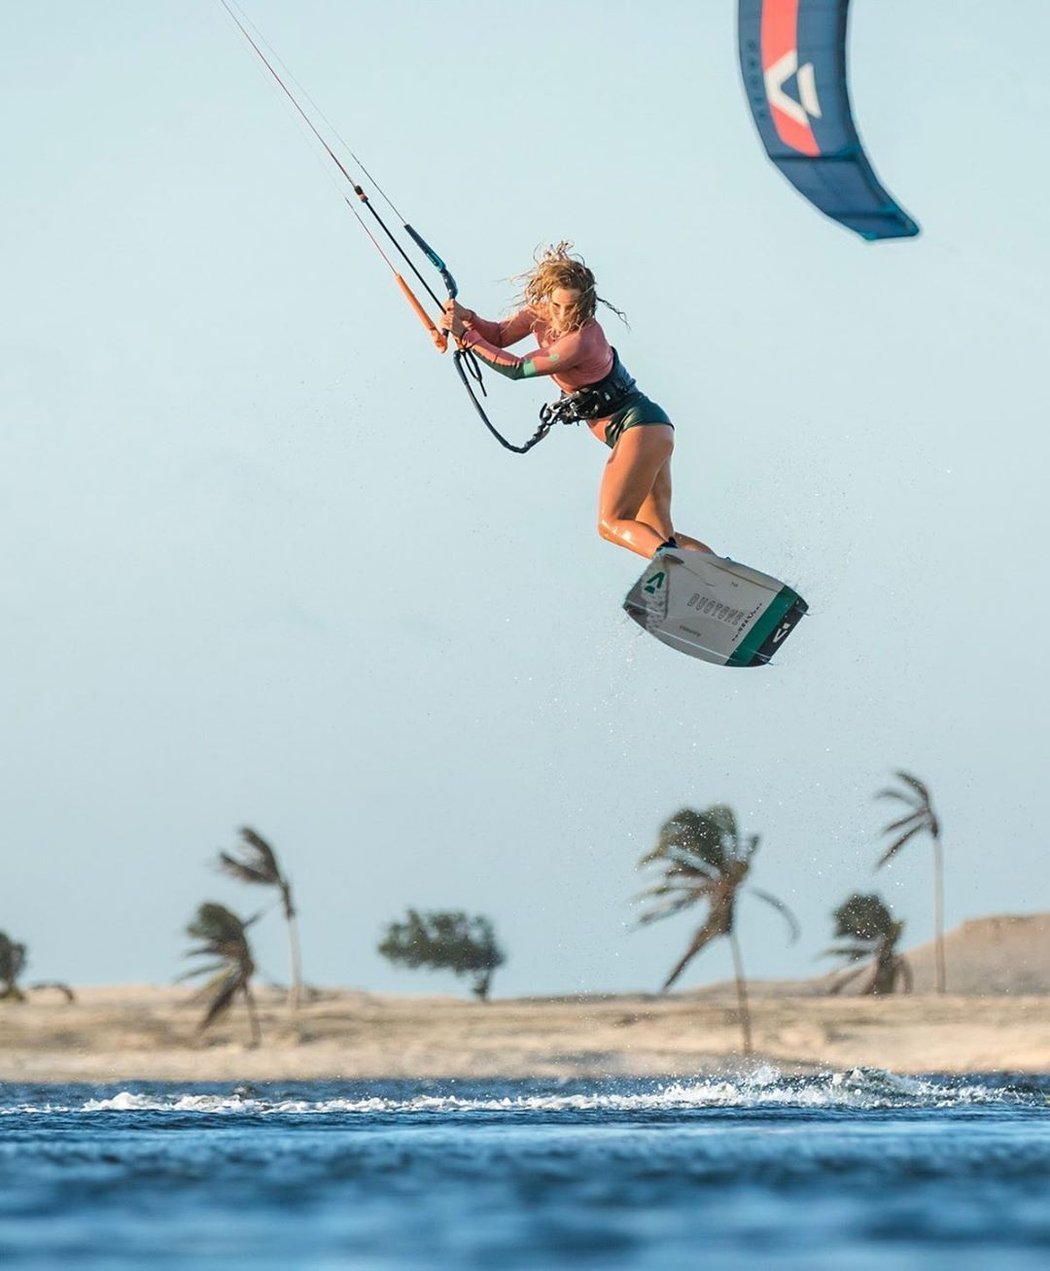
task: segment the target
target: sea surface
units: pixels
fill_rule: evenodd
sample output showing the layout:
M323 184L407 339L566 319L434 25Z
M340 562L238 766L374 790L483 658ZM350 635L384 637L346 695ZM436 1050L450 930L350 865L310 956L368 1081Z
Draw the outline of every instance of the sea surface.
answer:
M770 1068L739 1077L682 1081L354 1081L228 1085L121 1084L108 1087L0 1085L0 1267L339 1268L397 1269L683 1268L986 1269L1050 1268L1050 1077L899 1077L868 1069L789 1080Z

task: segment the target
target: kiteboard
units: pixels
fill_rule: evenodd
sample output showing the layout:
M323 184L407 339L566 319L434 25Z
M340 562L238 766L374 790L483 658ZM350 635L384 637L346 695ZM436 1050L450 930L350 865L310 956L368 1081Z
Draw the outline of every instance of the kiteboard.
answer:
M808 609L806 602L791 588L775 578L727 558L693 549L665 548L658 552L628 593L623 606L630 617L652 636L674 649L715 664L729 666L759 666L768 663Z

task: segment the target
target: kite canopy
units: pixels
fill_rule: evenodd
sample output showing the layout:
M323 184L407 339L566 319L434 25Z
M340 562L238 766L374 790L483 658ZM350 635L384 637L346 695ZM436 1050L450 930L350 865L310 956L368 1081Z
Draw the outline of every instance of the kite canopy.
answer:
M881 185L862 148L851 114L846 77L846 36L848 0L739 0L738 20L739 54L745 89L754 119L768 156L790 182L819 210L868 240L915 236L920 228Z

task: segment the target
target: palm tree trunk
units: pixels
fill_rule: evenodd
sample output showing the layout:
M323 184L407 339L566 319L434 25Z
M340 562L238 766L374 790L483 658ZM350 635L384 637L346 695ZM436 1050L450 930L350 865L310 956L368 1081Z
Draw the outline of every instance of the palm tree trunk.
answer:
M946 973L943 931L943 851L939 837L934 837L935 909L935 948L936 970L936 991L940 994L946 993Z
M261 1045L261 1032L258 1020L254 996L249 985L246 983L243 989L249 1015L251 1034L251 1044L253 1048Z
M301 956L297 920L293 912L287 919L290 946L291 976L288 1003L292 1012L297 1012L300 1005L302 993L301 966Z
M752 1043L751 1024L746 984L739 945L735 930L731 929L729 933L733 959L738 1003L738 1009L743 1035L743 1048L745 1057L750 1057L752 1053Z
M894 924L894 930L880 937L873 959L873 973L871 983L866 991L873 996L893 995L899 972L900 959L895 950L895 944L899 934L900 924Z

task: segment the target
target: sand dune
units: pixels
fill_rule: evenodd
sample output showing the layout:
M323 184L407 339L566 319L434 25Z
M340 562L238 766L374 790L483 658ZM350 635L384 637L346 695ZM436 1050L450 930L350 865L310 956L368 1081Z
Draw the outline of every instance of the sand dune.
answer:
M1050 913L1030 915L998 915L966 921L945 935L946 986L949 993L970 997L1050 995ZM841 972L835 970L803 980L755 980L750 987L754 995L774 997L824 996ZM933 993L935 986L934 946L933 941L902 951L912 971L916 993ZM721 996L731 990L731 984L721 982L692 991L697 997ZM863 974L843 991L850 996L858 993L866 978Z
M995 916L967 921L944 937L948 992L986 996L1001 995L1050 994L1050 913L1020 916ZM916 991L932 990L935 985L933 942L905 951L913 970Z

